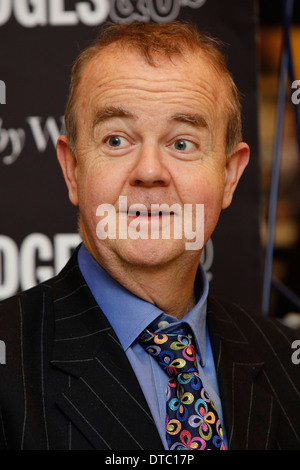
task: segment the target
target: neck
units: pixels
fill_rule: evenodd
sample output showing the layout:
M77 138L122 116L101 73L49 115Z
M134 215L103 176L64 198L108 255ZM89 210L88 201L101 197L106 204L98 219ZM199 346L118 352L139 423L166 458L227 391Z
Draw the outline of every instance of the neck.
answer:
M127 270L125 276L123 272L111 273L117 280L129 290L139 297L151 303L164 312L175 317L179 320L183 318L196 304L194 293L194 282L197 269L187 271L180 269L176 269L166 266L158 269L131 269L129 274Z
M136 295L151 303L164 312L175 317L179 320L183 318L195 305L194 288L194 277L184 277L182 272L174 272L174 270L170 273L168 269L160 269L160 272L148 272L136 270L132 270L132 276L127 277L121 276L117 280Z
M194 283L199 262L200 254L197 259L189 262L185 258L184 263L179 259L161 266L149 266L129 265L119 260L106 259L105 256L100 258L94 255L96 260L114 279L135 295L151 303L164 312L175 317L179 320L183 318L196 304L194 293Z

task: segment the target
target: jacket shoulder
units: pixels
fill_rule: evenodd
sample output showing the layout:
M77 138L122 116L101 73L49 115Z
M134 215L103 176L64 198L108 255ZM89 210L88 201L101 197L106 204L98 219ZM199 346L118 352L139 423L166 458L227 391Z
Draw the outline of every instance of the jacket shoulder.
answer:
M79 248L78 246L70 259L60 272L55 276L27 290L22 291L9 298L0 301L0 340L1 338L1 334L6 328L10 329L11 322L20 322L20 317L24 315L24 322L28 319L29 312L31 317L39 318L43 310L48 309L55 299L56 291L60 296L60 291L64 292L68 286L64 279L68 277L68 272L77 271L73 268L78 268L77 259L77 253Z
M14 357L22 357L22 352L21 348L27 346L27 350L33 351L33 347L29 348L29 342L36 343L40 342L41 331L47 329L47 337L51 338L54 327L54 310L55 298L65 293L68 288L68 281L65 280L70 272L78 271L77 258L77 249L68 262L59 274L27 290L20 292L9 298L0 301L0 339L6 347L6 364L15 364ZM77 273L77 277L81 274Z
M261 312L257 312L249 311L242 306L232 302L222 300L212 296L209 296L208 303L208 314L211 314L217 318L221 322L234 324L237 328L246 333L249 327L251 332L253 328L259 331L281 337L287 337L293 339L300 338L300 334L299 330L291 328L286 325L276 318L266 315Z
M228 350L244 351L244 357L248 357L252 360L263 361L272 368L275 363L279 363L288 375L290 372L295 378L300 388L300 370L298 366L300 362L296 357L297 353L296 348L300 349L300 331L289 327L285 325L278 319L267 316L260 312L251 312L236 304L224 301L214 298L209 298L208 307L208 321L213 336L218 338L217 342L221 341L224 345L225 343Z

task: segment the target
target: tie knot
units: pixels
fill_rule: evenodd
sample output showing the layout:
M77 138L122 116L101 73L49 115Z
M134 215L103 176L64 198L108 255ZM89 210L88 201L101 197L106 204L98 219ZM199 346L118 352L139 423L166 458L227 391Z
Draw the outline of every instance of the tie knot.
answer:
M192 373L197 371L196 360L196 352L191 333L177 333L173 331L170 333L163 333L153 334L146 328L138 339L147 352L158 361L159 365L167 372L169 376L176 376L185 373Z

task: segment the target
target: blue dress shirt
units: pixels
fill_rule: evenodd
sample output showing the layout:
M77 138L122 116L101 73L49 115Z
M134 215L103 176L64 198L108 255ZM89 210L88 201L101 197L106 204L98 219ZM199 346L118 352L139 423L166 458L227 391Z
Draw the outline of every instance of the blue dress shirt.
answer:
M78 261L80 270L97 303L107 318L115 332L130 362L142 389L152 414L165 449L168 449L166 442L165 429L166 405L166 390L168 382L168 376L157 363L136 340L140 333L152 322L161 315L159 322L163 322L160 331L171 323L178 323L177 319L172 316L166 314L152 304L136 296L121 285L115 280L99 265L82 244L78 253ZM195 286L195 296L198 304L180 321L189 325L193 332L198 352L197 359L200 375L204 386L215 404L222 425L226 448L227 447L222 410L213 356L206 324L206 307L208 291L208 281L201 265L199 265Z

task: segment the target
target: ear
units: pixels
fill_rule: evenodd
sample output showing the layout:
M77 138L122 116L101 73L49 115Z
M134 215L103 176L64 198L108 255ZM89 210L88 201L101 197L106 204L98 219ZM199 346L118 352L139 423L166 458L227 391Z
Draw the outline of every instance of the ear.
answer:
M78 206L78 197L77 174L77 160L71 148L68 140L66 136L60 136L57 142L56 151L57 149L57 157L61 167L64 177L69 193L69 199L73 205Z
M249 161L250 152L249 147L246 143L242 142L237 145L237 146L234 152L231 156L227 158L225 170L225 184L224 189L223 204L222 209L226 209L231 203L233 196L234 192L241 177Z

